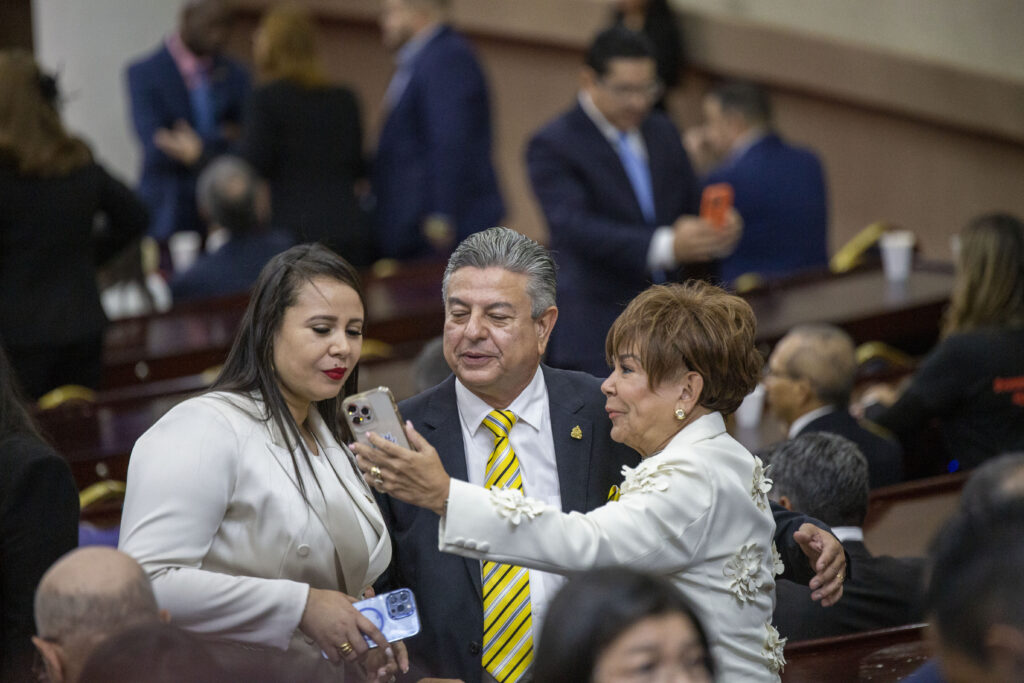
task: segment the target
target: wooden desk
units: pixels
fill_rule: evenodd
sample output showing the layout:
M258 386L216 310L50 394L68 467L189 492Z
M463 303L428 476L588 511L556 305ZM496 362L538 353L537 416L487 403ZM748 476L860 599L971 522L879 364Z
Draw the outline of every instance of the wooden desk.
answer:
M938 530L959 508L961 492L970 472L956 472L874 489L870 495L867 515L864 524L865 544L873 554L906 557L921 557L926 555L929 544Z
M786 666L781 677L783 683L820 683L825 680L834 683L855 683L866 680L883 682L898 681L920 666L928 657L927 646L923 639L926 625L918 624L884 629L857 634L799 642L785 647Z
M116 321L110 325L105 335L103 388L105 389L195 374L224 362L248 303L248 294L182 304L165 313ZM444 311L441 299L441 279L445 263L430 261L401 265L395 274L383 277L368 276L364 278L367 313L367 337L391 345L392 357L412 357L426 341L440 333L443 327Z
M886 281L880 268L872 268L840 275L831 275L785 281L744 295L757 317L757 342L770 347L797 324L813 322L831 323L845 329L857 344L873 340L883 341L912 354L923 354L933 346L938 337L942 313L951 295L954 275L950 267L943 264L917 264L905 286L895 285Z

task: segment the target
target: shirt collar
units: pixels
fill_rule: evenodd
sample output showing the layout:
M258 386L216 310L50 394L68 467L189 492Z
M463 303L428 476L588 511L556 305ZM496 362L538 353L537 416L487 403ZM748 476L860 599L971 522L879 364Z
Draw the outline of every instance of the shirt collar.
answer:
M408 40L396 53L395 58L395 62L400 67L404 67L412 63L430 41L444 29L444 24L439 23L433 27L422 31Z
M546 393L546 383L539 365L533 379L506 409L512 411L517 417L517 423L525 423L538 432L543 424L544 412L547 408ZM484 419L494 408L477 396L456 378L456 386L457 406L461 417L473 435L480 428Z
M185 44L179 33L175 32L166 38L165 44L186 84L186 88L192 89L198 85L198 80L211 69L213 62L212 58L196 56Z
M592 121L607 140L617 149L618 142L622 132L603 115L594 103L588 92L580 90L578 98L579 103L584 112ZM627 137L632 145L637 141L642 142L642 137L638 129L634 128L626 132Z
M833 534L842 544L849 541L858 542L863 542L864 535L862 527L854 526L836 526L831 528Z
M754 127L742 134L734 143L729 153L729 157L730 161L735 161L740 158L755 145L767 136L769 132L767 128L761 127Z
M825 405L810 411L800 416L791 424L788 435L789 439L797 436L803 428L813 421L836 410L836 407L832 405Z

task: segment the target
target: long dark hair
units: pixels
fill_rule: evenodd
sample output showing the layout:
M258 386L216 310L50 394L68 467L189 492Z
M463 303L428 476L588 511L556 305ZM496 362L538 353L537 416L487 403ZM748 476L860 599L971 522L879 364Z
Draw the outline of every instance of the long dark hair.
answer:
M18 382L6 353L0 344L0 439L16 434L28 435L43 440L28 411L23 397L20 392Z
M587 682L592 680L595 666L600 656L609 645L635 624L649 617L680 613L690 620L707 655L706 664L709 675L713 679L714 670L706 635L693 609L678 589L662 577L647 574L623 567L614 567L587 572L571 580L551 601L535 656L534 679L537 683L570 682Z
M310 466L309 452L280 389L274 365L274 339L282 324L286 310L295 304L300 287L316 278L326 277L347 285L356 291L365 311L365 298L357 271L347 261L321 244L304 244L295 246L273 257L262 270L253 289L246 311L222 371L209 390L247 394L258 392L264 402L266 413L258 418L274 424L284 437L286 446L291 454L300 491L306 495L295 452L297 446ZM341 444L352 440L342 413L342 399L355 391L358 385L358 366L355 366L338 396L314 403L333 437Z

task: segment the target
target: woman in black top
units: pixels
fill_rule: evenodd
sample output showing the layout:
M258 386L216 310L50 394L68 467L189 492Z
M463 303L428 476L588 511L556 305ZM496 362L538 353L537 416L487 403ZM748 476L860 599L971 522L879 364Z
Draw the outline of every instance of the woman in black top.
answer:
M0 185L0 335L24 390L33 399L62 384L99 385L102 363L102 334L106 322L96 285L96 269L144 231L148 220L145 208L131 191L95 163L86 144L65 132L55 105L57 94L54 80L41 72L30 55L23 51L0 52Z
M67 463L41 439L15 389L15 381L4 352L0 348L0 683L35 680L31 673L35 653L30 638L35 634L33 597L40 579L53 562L77 545L79 508L76 487Z
M266 13L254 37L254 58L264 84L253 93L247 114L242 153L271 185L272 228L290 231L299 242L321 241L358 267L372 262L370 227L354 193L355 182L365 177L361 121L358 103L352 90L328 84L317 49L315 31L307 12L298 7L277 7Z
M880 415L871 415L876 422L894 432L906 445L932 417L938 419L950 461L947 469L970 468L1001 452L1024 449L1024 223L1009 214L988 214L975 219L962 230L952 302L946 315L941 342L924 360L904 394Z

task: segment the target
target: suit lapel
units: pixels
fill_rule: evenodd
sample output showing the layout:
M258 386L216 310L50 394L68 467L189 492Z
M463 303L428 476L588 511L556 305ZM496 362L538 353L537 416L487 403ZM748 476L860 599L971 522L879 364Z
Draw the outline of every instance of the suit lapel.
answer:
M561 502L563 511L584 511L588 509L587 498L594 428L592 422L580 413L584 405L580 397L570 389L558 374L542 365L548 393L552 435L558 473Z
M424 414L422 434L436 449L447 473L452 477L464 481L468 481L468 471L455 391L455 379L453 374L444 383L437 394L432 397ZM466 558L461 558L469 578L475 588L476 595L482 600L481 567L480 561Z
M630 206L633 215L630 219L638 224L646 224L646 220L634 191L632 183L627 174L617 151L579 104L577 104L576 114L584 123L573 127L581 133L579 148L588 150L588 163L594 163L602 168L600 175L610 178L611 182L602 182L601 185L606 188L619 188L616 193L624 205ZM657 193L655 193L655 207L657 211Z

